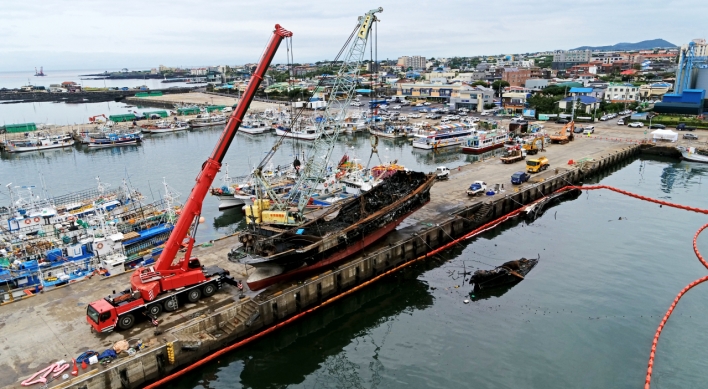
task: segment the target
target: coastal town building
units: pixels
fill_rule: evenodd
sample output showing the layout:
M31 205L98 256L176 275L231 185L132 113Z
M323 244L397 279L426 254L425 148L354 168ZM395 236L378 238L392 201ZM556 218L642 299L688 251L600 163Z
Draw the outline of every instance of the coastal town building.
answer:
M573 50L569 51L559 50L553 53L553 60L551 65L552 69L558 70L561 69L567 69L577 64L590 62L591 56L591 50Z
M426 69L426 58L422 56L403 56L398 58L397 66L401 66L405 69L411 68L414 69Z

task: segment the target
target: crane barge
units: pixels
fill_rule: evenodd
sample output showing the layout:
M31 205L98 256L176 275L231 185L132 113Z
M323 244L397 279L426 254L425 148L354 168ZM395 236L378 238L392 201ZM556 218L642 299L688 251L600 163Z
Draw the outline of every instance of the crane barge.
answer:
M202 208L202 203L222 164L223 159L268 68L281 42L286 38L290 38L293 33L276 24L274 32L241 100L229 119L214 149L204 164L173 231L165 245L164 250L154 266L138 268L131 276L131 286L127 289L90 303L87 308L87 321L93 330L100 332L110 332L117 328L125 330L132 327L136 320L136 316L144 314L154 318L163 311L173 311L179 308L179 300L184 298L191 303L214 294L226 283L236 283L227 270L214 266L202 266L197 258L191 257ZM186 247L185 255L178 259L177 255L183 247Z

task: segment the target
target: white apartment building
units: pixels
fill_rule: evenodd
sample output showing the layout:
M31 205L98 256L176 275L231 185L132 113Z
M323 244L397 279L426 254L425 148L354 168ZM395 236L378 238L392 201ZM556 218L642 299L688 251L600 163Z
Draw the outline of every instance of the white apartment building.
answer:
M406 68L410 67L414 69L426 69L426 58L421 56L403 56L398 59L397 65Z
M571 62L586 63L590 61L591 55L591 50L576 50L570 51L558 50L553 53L553 62Z
M610 84L607 88L605 92L605 100L608 102L628 102L639 101L640 96L639 91L639 87L635 86L631 84Z

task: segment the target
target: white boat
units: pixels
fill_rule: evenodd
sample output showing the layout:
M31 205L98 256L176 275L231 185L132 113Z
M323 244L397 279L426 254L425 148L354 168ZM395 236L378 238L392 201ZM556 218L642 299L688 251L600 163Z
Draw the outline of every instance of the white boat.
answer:
M708 163L708 155L702 153L694 147L686 147L680 146L676 148L681 152L681 154L683 159L688 161L697 162Z
M189 125L194 128L197 127L203 127L219 125L225 124L227 121L227 116L220 114L212 115L207 113L205 114L199 114L196 118L189 121Z
M423 137L417 137L412 144L414 148L429 150L462 145L466 137L472 134L473 130L470 128L464 128L464 127L449 131L439 132Z
M163 120L155 123L141 126L141 131L147 133L163 133L180 131L189 129L190 127L187 122L179 121L169 121Z
M25 152L58 148L71 147L75 142L70 133L68 133L58 135L38 134L35 136L26 138L22 140L7 140L4 145L6 151L10 153L19 152Z
M500 129L489 131L477 131L470 136L466 137L462 145L462 152L468 154L480 154L494 149L501 148L508 139L508 135L507 131Z
M258 120L248 120L243 122L239 128L239 132L250 134L262 134L266 132L272 131L273 128L265 123L264 121Z
M278 136L282 136L290 138L305 140L313 140L317 139L318 135L317 128L314 126L306 126L303 128L297 128L293 129L280 126L276 128L276 133ZM334 134L334 129L325 128L324 131L325 134L330 135Z

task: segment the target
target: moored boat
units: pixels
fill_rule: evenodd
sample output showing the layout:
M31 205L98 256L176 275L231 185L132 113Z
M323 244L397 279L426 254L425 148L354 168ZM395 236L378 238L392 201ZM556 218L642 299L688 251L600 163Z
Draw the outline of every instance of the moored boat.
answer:
M422 137L416 137L412 144L414 148L429 150L438 149L447 147L458 146L462 144L467 136L469 136L473 131L471 128L464 127L460 128L456 128L448 131L437 131L433 134Z
M694 147L687 147L679 146L677 148L681 154L683 159L688 161L697 162L708 163L708 152L698 149Z
M138 132L133 133L129 133L117 134L113 133L105 134L105 137L90 138L88 143L88 147L93 148L100 148L120 146L130 145L134 145L138 144L142 142L142 135Z
M22 140L8 140L4 143L5 151L10 153L36 151L49 149L70 147L74 145L75 142L71 135L67 133L66 134L52 135L40 133L35 136L29 137Z
M493 130L491 131L477 131L464 139L462 145L462 152L468 154L477 154L486 152L494 149L501 148L508 139L508 133L503 130Z
M188 124L193 128L213 126L218 125L224 125L227 121L227 116L222 114L213 114L206 113L198 115L195 119L190 120Z

